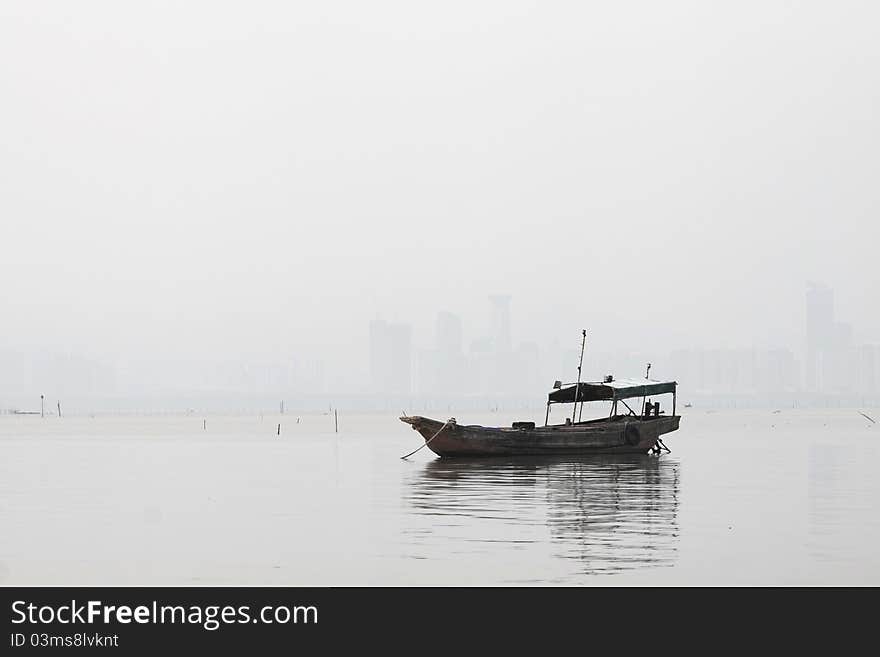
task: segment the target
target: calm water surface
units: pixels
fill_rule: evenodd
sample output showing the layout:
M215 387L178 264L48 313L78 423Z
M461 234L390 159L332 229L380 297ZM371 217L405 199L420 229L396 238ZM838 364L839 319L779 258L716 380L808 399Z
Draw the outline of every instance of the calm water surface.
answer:
M439 460L425 448L405 462L397 458L417 446L421 438L391 415L341 415L338 435L329 416L235 416L203 416L42 418L0 415L0 584L291 584L295 585L472 584L630 585L635 584L880 584L880 480L877 476L880 430L853 410L711 411L686 408L681 430L667 437L672 453L657 457L546 458ZM502 425L529 414L459 414L459 421Z

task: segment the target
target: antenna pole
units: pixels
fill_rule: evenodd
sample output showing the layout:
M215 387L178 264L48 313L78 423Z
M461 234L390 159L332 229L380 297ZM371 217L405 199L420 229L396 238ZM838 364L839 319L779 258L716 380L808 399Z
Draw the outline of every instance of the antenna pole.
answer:
M583 357L584 355L586 335L586 331L585 328L582 332L582 348L578 370L578 377L575 392L573 413L571 421L574 425L579 393L579 386L581 381Z

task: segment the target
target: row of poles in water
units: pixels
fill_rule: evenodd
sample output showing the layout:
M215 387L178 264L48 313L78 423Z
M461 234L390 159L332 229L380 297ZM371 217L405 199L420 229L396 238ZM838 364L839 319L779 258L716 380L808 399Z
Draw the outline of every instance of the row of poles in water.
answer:
M337 409L333 409L334 421L334 432L338 434L338 413ZM41 400L41 408L40 413L41 417L45 417L45 396L41 394L40 398ZM57 413L58 417L62 417L62 413L60 403L60 399L57 403ZM280 408L282 416L284 412L284 402L282 400L281 402ZM280 435L281 429L281 423L278 423L277 428L277 435ZM206 419L203 419L203 430L207 430ZM297 418L296 424L300 424L300 418Z
M334 421L334 432L338 434L338 413L337 409L333 409ZM280 436L281 430L281 423L277 423L277 428L276 435ZM207 430L206 423L206 419L203 419L203 430ZM296 424L300 424L300 419L301 418L297 417ZM282 415L283 413L283 401L282 403Z

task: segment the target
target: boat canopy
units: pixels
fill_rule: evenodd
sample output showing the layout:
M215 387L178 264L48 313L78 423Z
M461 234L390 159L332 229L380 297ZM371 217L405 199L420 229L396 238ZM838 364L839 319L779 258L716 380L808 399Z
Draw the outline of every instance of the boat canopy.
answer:
M669 393L675 393L677 384L675 381L665 382L646 379L623 379L604 382L585 382L568 384L549 393L548 403L567 403L596 401L609 400L616 400L664 394Z

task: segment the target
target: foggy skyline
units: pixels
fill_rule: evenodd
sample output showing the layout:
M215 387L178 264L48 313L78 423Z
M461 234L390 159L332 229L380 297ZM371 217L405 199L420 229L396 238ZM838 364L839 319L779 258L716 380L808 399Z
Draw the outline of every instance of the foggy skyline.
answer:
M303 385L367 387L370 321L411 324L413 350L431 349L438 312L459 316L464 347L490 331L489 295L510 295L511 349L525 342L577 349L580 328L589 329L589 353L668 353L684 349L787 349L801 359L806 347L804 289L813 280L834 289L836 316L853 327L853 343L880 343L878 244L880 189L874 180L880 157L877 9L868 3L615 3L452 2L428 10L400 2L333 2L307 7L282 3L152 3L148 6L9 2L0 7L0 208L3 256L0 260L1 353L32 361L68 356L84 376L175 383L204 367L203 379L223 381L222 365L298 363Z
M430 347L415 345L410 323L373 320L369 326L369 376L355 370L327 373L325 361L299 357L270 360L230 358L215 362L186 360L159 364L151 370L138 369L137 364L99 362L74 354L52 353L26 354L0 350L0 412L31 406L37 390L49 390L49 397L73 402L74 413L108 409L158 411L200 407L247 410L264 408L268 399L288 399L290 410L313 410L342 402L352 407L374 409L399 404L535 404L554 379L572 382L580 350L572 343L511 342L510 296L488 296L489 319L482 334L464 335L460 317L450 312L438 312ZM583 380L599 380L609 374L619 378L641 378L648 361L653 364L653 379L676 379L685 397L713 405L718 403L816 405L838 404L843 400L880 400L880 343L854 343L852 326L836 315L833 290L811 284L805 295L807 348L799 354L788 348L695 348L668 350L656 346L612 352L595 349L588 333ZM431 341L421 335L421 345Z

